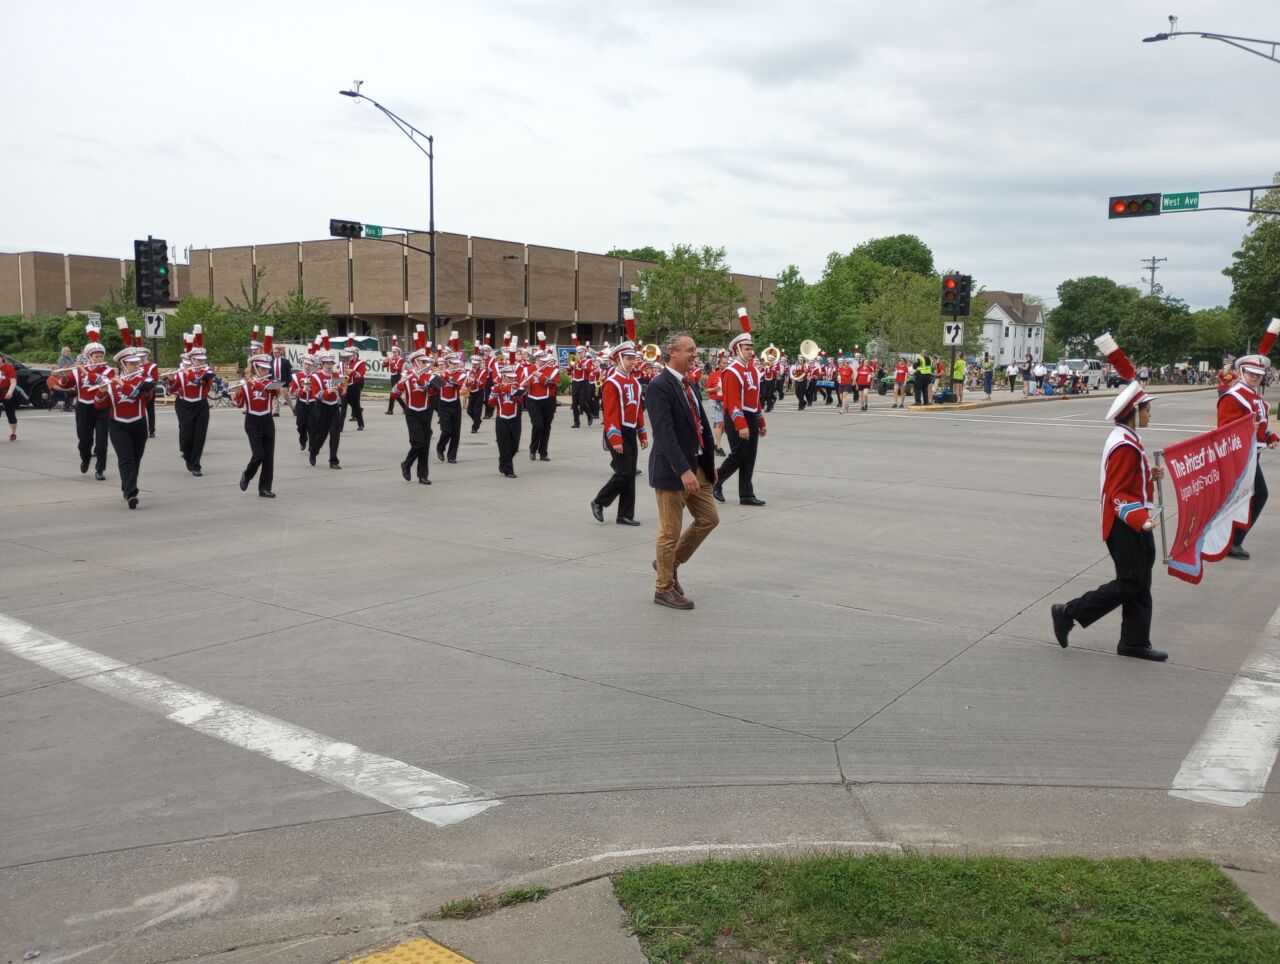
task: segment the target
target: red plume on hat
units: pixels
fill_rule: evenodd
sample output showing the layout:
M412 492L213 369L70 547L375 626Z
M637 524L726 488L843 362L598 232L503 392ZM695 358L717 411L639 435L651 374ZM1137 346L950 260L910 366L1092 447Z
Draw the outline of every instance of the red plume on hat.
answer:
M579 341L579 337L576 331L572 335L572 342L575 352L579 349L580 345Z
M200 348L204 348L203 332L203 328L201 324L195 324L193 327L193 347Z
M391 348L398 348L398 337L393 333L391 340Z
M1269 355L1276 343L1278 335L1280 337L1280 317L1275 317L1271 319L1268 327L1259 344L1257 353L1264 356Z
M271 354L273 349L274 337L274 330L273 326L266 326L265 331L265 338L263 346L263 354Z
M751 323L747 311L744 307L739 307L737 311L739 322L743 333L750 335L752 332Z
M322 329L320 333L321 343L322 347L325 352L329 352L331 348L330 337L327 329Z
M1094 343L1122 379L1130 381L1136 377L1136 370L1133 364L1120 347L1112 335L1108 332L1094 339Z
M87 337L90 344L100 344L100 333L98 325L92 322L88 322L85 329Z
M189 352L194 346L194 341L192 333L184 333L183 338L184 352Z
M537 332L538 345L540 350L545 351L547 347L546 337L545 332L541 331Z
M252 331L251 343L260 343L260 325L254 324Z
M456 352L460 350L460 338L459 333L456 331L451 331L448 343L448 345L451 351Z
M427 347L426 340L425 325L421 324L417 324L415 328L414 339L414 350L423 350Z
M628 307L623 309L624 323L628 340L634 343L636 340L636 328L634 310Z
M124 347L133 347L134 343L132 330L131 332L127 318L123 317L116 317L117 324Z
M134 344L140 347L144 347L143 335L141 330L134 330L133 334L134 338Z

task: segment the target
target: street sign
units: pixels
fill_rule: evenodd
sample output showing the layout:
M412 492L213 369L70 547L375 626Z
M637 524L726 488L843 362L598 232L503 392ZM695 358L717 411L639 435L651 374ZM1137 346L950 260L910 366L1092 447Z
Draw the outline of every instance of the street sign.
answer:
M365 224L364 229L364 236L367 238L373 238L380 239L383 235L383 227L379 225Z
M1200 192L1183 192L1185 193L1162 194L1162 211L1170 211L1193 210L1198 209Z
M164 313L157 312L144 314L144 332L146 337L157 339L161 339L165 338L165 319L166 317Z
M100 328L102 319L99 312L91 311L87 313L87 319L88 323Z
M944 325L944 344L951 346L957 346L963 343L964 326L963 322L946 322Z

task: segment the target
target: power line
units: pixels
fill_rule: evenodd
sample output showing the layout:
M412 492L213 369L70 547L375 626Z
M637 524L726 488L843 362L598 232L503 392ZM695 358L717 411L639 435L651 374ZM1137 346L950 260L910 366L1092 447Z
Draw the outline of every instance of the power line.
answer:
M1154 297L1156 293L1156 283L1155 279L1158 268L1157 266L1159 262L1163 262L1169 260L1165 257L1153 257L1141 260L1150 273L1149 279L1143 279L1148 281L1149 285L1149 294Z

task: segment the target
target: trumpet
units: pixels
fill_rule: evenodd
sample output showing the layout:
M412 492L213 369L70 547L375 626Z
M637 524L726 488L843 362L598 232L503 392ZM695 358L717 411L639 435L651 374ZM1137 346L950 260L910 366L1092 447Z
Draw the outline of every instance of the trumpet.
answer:
M660 356L661 351L659 346L655 343L644 344L642 350L642 354L647 363L651 364L656 362Z

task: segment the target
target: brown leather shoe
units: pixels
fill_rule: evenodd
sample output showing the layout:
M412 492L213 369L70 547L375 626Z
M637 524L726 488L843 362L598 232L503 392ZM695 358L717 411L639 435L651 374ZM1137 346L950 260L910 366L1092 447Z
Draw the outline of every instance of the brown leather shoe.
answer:
M654 597L654 601L656 604L679 610L691 610L695 607L693 601L685 597L675 590L664 593L655 592Z
M673 569L673 585L675 592L680 595L683 595L683 589L678 579L678 566ZM652 567L656 573L657 571L656 558L652 563Z

